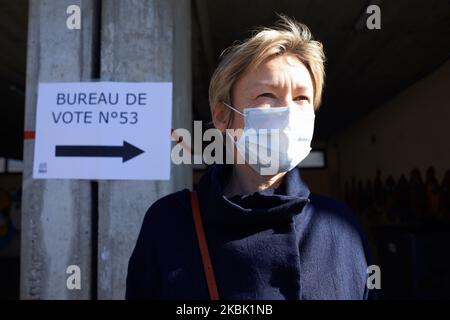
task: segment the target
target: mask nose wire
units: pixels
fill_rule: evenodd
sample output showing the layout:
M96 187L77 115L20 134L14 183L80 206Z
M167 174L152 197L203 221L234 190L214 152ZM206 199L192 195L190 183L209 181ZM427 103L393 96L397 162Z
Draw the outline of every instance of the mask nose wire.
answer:
M243 116L244 116L244 113L241 112L235 108L231 106L225 102L222 103L227 106L227 107L240 114Z

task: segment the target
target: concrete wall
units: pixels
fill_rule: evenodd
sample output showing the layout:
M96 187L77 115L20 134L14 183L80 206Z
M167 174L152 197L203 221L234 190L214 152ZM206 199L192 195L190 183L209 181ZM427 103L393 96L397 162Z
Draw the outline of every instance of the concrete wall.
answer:
M32 178L32 169L34 146L34 139L24 140L24 157L22 213L21 264L21 299L89 299L91 295L91 249L92 245L91 230L91 196L90 183L86 181L64 180L36 180ZM38 82L78 81L91 79L94 68L93 52L95 28L95 1L67 0L59 1L38 0L30 1L29 16L26 88L25 131L34 131ZM82 29L76 31L66 28L66 8L71 4L79 5L82 10ZM68 265L79 265L82 272L81 283L82 290L67 290L66 281L67 277L66 270Z
M190 128L192 121L191 111L190 36L190 4L188 0L177 1L157 0L149 1L134 0L120 1L103 1L102 24L101 80L132 81L173 81L173 128ZM125 292L125 284L128 259L134 247L145 212L153 202L165 195L184 188L192 188L192 168L188 166L171 166L171 181L150 181L146 182L120 181L100 181L99 195L98 292L98 299L123 299Z
M332 142L338 144L341 189L346 181L350 181L353 176L364 179L373 178L378 167L382 170L382 179L392 174L396 179L403 173L408 175L414 167L420 168L423 177L427 168L431 165L435 166L437 179L441 180L446 170L450 169L450 149L448 140L450 136L450 59L434 72L411 86L389 101L365 117L338 137Z
M21 298L26 299L123 299L125 291L125 282L128 260L135 243L145 212L154 201L167 194L192 185L192 168L188 166L172 166L170 181L98 181L98 188L89 181L67 180L36 180L32 178L34 143L32 138L24 141L24 155L21 256ZM191 99L190 14L190 0L35 0L30 2L28 44L25 131L35 131L35 124L37 87L39 82L88 81L95 79L122 81L173 81L173 127L190 128L192 122ZM66 26L66 8L70 5L80 5L82 14L81 30L69 30ZM66 268L73 263L81 268L81 290L68 290Z

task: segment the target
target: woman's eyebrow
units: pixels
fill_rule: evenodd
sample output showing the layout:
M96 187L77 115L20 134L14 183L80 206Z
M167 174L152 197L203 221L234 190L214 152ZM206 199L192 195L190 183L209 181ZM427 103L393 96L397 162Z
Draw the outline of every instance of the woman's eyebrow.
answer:
M254 89L254 90L270 88L273 89L277 89L281 87L276 83L272 81L268 80L265 80L257 82L249 89ZM310 86L300 85L299 86L295 86L294 89L296 91L308 91L312 89Z

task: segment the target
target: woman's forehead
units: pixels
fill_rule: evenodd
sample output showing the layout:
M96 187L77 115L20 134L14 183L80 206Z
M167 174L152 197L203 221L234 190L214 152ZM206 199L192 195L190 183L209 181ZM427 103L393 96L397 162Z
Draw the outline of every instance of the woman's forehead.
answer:
M253 69L246 72L240 80L242 87L249 90L254 89L275 88L288 86L298 90L312 90L312 80L309 71L299 59L293 56L278 56L263 62Z

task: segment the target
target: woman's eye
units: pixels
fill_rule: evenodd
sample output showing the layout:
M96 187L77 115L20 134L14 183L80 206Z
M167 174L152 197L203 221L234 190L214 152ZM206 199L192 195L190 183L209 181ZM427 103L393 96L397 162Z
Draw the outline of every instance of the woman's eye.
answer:
M258 96L259 97L263 97L274 98L275 96L271 93L263 93Z
M303 96L299 96L295 98L296 101L300 101L304 100L308 101L310 100L309 97L302 95Z

